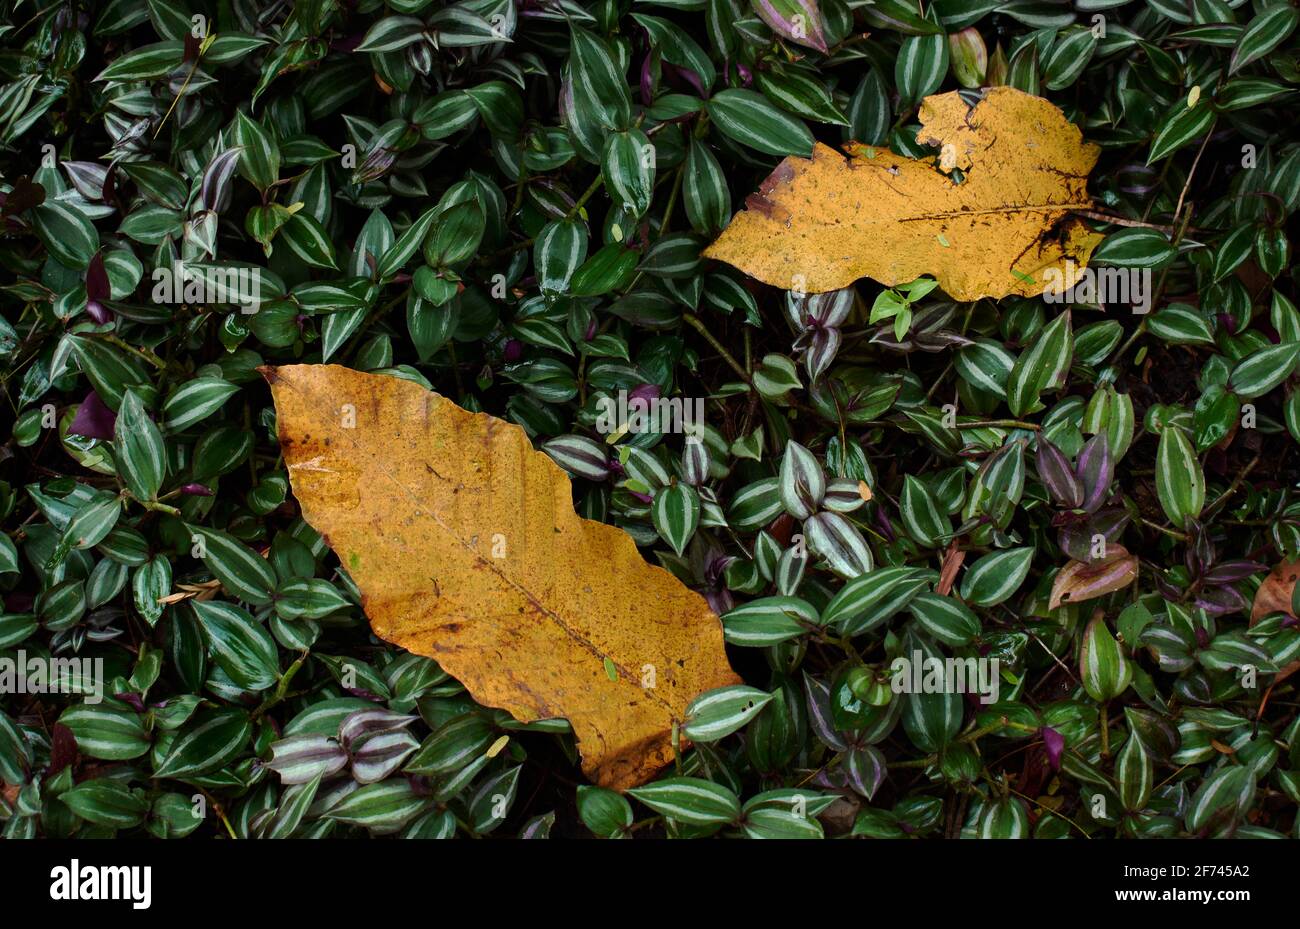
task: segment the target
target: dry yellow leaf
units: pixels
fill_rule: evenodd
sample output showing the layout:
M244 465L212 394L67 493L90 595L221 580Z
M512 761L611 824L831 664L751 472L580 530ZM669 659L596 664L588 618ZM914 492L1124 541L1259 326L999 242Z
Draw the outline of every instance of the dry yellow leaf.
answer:
M573 510L569 477L544 454L535 451L522 428L482 413L472 414L416 383L332 365L296 365L262 369L272 387L281 444L295 495L307 522L320 532L359 587L374 632L386 640L437 661L482 704L504 709L523 722L564 716L575 730L586 774L599 785L621 790L642 783L672 759L672 726L683 721L688 703L704 691L740 682L725 656L721 624L702 598L664 570L644 562L630 536L615 527L581 518Z
M954 300L1040 294L1048 283L1044 272L1055 267L1068 285L1102 239L1070 211L1092 207L1085 183L1099 153L1052 103L1006 86L990 89L972 109L957 92L924 98L920 111L920 143L938 146L937 163L900 157L883 148L852 144L849 156L818 143L811 159L786 157L704 255L727 262L771 286L810 293L839 289L864 276L893 287L929 273ZM948 175L956 168L963 174L960 184Z

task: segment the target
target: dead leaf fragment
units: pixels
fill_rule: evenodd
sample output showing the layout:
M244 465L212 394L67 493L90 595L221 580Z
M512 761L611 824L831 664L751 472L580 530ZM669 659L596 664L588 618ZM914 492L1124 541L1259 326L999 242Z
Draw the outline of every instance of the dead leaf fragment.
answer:
M957 539L953 538L950 542L944 554L941 564L939 579L936 589L936 593L941 596L949 596L957 575L966 557L966 551L958 547Z
M1078 274L1101 239L1070 211L1092 207L1085 182L1100 153L1052 103L1009 87L996 87L972 108L957 92L927 97L921 105L919 142L937 146L937 165L896 155L886 149L853 144L848 156L818 143L811 159L786 157L704 255L727 262L771 286L812 293L839 289L865 276L892 287L930 273L954 300L1041 294L1048 282L1047 269L1059 269L1063 283L1071 280L1069 260ZM965 178L958 184L945 172L960 168Z
M672 726L683 719L689 702L704 691L739 682L725 655L721 625L704 600L664 570L645 563L628 534L612 526L580 518L573 509L569 477L545 455L535 451L522 428L484 414L474 414L410 381L328 365L297 365L262 369L272 387L281 442L293 489L306 520L323 535L361 591L364 609L377 636L435 660L482 704L505 709L522 722L565 716L574 728L587 776L602 786L621 790L642 783L673 759Z
M1071 560L1058 573L1054 581L1049 602L1049 609L1056 609L1064 604L1090 600L1124 588L1133 582L1138 576L1139 565L1138 558L1130 553L1121 545L1109 542L1105 557L1086 562Z
M1300 576L1300 559L1290 561L1284 561L1275 566L1265 578L1255 595L1249 625L1253 627L1262 619L1274 613L1283 613L1295 619L1296 615L1292 608L1292 597L1294 588ZM1273 681L1274 686L1300 670L1300 660L1284 666Z

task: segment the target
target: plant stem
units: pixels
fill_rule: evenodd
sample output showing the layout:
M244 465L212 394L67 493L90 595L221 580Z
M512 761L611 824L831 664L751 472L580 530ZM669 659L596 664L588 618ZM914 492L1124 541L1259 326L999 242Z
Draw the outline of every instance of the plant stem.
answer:
M719 354L728 365L748 384L753 387L750 375L708 329L701 319L689 312L684 312L682 317L685 322L700 333L704 338Z
M1024 429L1034 431L1041 431L1041 426L1037 424L1013 419L997 419L962 423L956 423L953 428L959 430L983 428L997 428Z
M598 174L596 178L565 215L565 221L572 220L585 205L588 201L604 184L604 179L603 174Z

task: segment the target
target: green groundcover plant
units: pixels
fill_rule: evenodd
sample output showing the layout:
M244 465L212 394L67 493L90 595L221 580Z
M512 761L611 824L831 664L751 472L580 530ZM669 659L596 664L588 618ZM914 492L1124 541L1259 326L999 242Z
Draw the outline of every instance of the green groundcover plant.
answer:
M1300 13L1284 0L392 0L4 2L0 28L0 364L12 425L0 456L0 822L5 837L200 836L1300 837L1300 719L1291 665L1300 659L1293 571L1268 572L1300 555L1300 314L1289 240L1300 201ZM564 721L524 724L475 704L435 662L386 645L372 634L349 574L297 511L259 365L322 361L409 379L517 424L570 475L579 513L617 525L719 613L742 689L702 697L682 726L679 758L656 779L623 795L585 783ZM867 280L828 295L778 291L700 254L783 157L855 140L919 159L936 155L915 137L924 96L1006 85L1050 99L1101 149L1085 220L1105 236L1088 270L1109 269L1063 302L1034 297L954 303L927 278L889 290ZM703 411L700 443L668 424L628 424L626 410L666 398Z

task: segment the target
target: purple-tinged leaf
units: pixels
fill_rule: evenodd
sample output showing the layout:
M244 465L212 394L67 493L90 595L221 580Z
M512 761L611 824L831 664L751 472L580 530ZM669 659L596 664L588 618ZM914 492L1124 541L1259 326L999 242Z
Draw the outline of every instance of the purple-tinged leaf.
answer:
M1109 544L1105 557L1091 561L1071 561L1059 572L1054 580L1049 603L1049 609L1056 609L1066 603L1075 603L1100 597L1125 587L1135 581L1139 570L1137 557L1129 554L1125 548L1117 544Z
M352 773L354 780L363 784L376 783L383 780L398 769L408 756L418 749L420 742L410 733L401 728L395 730L371 732L351 747Z
M200 198L204 208L220 213L229 202L229 182L237 167L243 146L236 146L228 149L215 156L205 169L202 178L200 190Z
M93 439L111 440L114 436L117 414L105 405L96 392L91 391L79 406L68 429L69 433Z
M809 721L813 731L822 742L835 751L845 751L849 748L832 722L831 709L831 700L829 687L825 682L804 673L806 701L809 713Z
M403 729L415 721L418 717L399 713L383 708L376 707L358 710L348 715L340 726L339 739L346 746L350 746L354 742L375 732Z
M1205 572L1216 560L1216 552L1213 542L1203 524L1194 519L1189 519L1187 527L1189 542L1184 555L1186 565L1193 578L1200 578Z
M816 383L830 366L838 353L842 340L841 332L835 328L818 328L812 331L808 342L804 359L810 382Z
M846 757L848 781L853 790L868 800L872 799L884 780L887 773L886 760L879 750L871 745L851 750Z
M348 757L342 746L334 739L321 735L299 735L274 743L271 747L272 757L266 766L280 775L282 783L286 785L308 783L318 776L325 778L343 769L348 764Z
M1212 568L1203 575L1203 579L1207 584L1218 585L1235 583L1253 575L1268 570L1267 565L1257 562L1243 559L1222 562Z
M1093 513L1089 519L1067 521L1062 527L1058 537L1058 543L1062 549L1070 558L1080 561L1089 561L1093 556L1093 537L1100 534L1109 544L1118 540L1131 519L1125 510L1114 508Z
M1035 462L1038 475L1054 500L1061 505L1073 509L1080 507L1084 500L1083 485L1075 474L1069 461L1060 449L1044 437L1038 438Z
M108 168L95 162L75 161L65 161L61 163L74 188L83 199L93 202L103 200L105 184Z
M1110 453L1108 440L1105 433L1100 433L1087 442L1079 453L1076 474L1083 487L1084 492L1081 508L1090 513L1095 512L1102 504L1109 494L1114 479L1114 461Z
M85 284L88 306L90 302L101 303L111 297L111 286L106 270L102 252L97 252L91 259L87 266Z
M1242 594L1231 586L1219 586L1202 589L1197 596L1195 601L1196 605L1203 609L1212 616L1218 616L1247 611L1250 606L1250 601Z
M826 53L828 49L822 28L821 15L816 0L751 0L752 7L765 24L780 36L798 44Z
M1051 727L1043 727L1040 732L1049 763L1054 771L1059 771L1064 750L1065 742L1063 735Z

